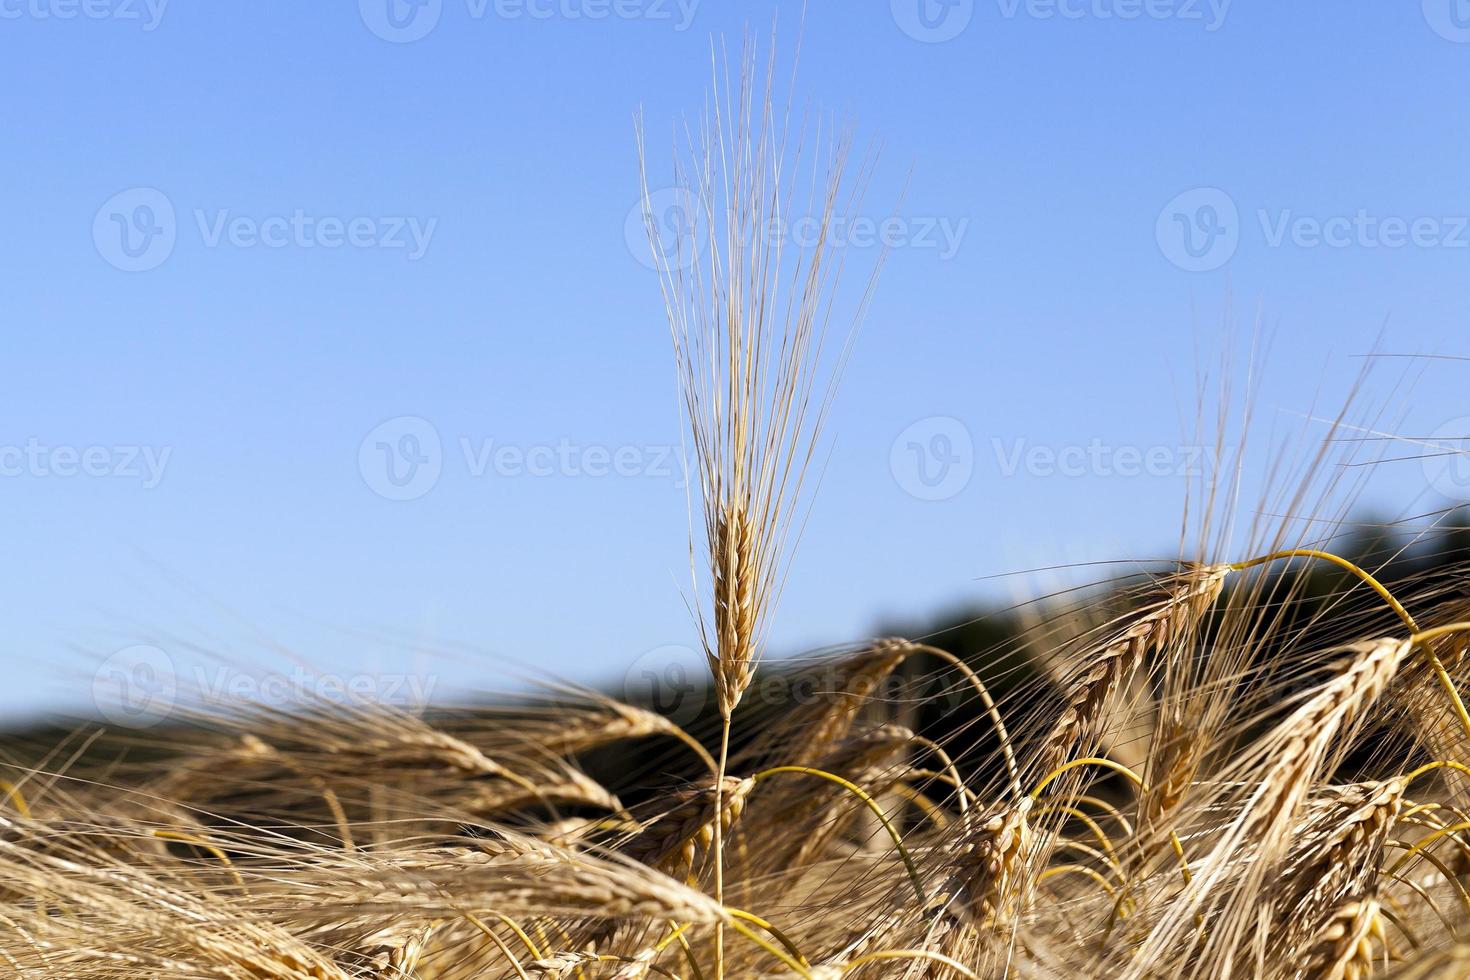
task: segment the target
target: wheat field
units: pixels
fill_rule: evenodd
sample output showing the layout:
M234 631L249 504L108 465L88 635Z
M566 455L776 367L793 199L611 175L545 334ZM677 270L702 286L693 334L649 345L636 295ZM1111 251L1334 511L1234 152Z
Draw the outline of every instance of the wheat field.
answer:
M821 241L789 252L754 232L776 215L806 207L825 220L861 195L875 157L818 125L814 138L771 98L774 65L745 54L714 91L676 166L694 220L676 243L655 241L697 486L690 599L701 631L716 711L686 727L646 707L586 692L492 708L411 712L370 704L249 705L195 719L185 739L120 738L81 728L35 759L0 767L0 974L34 978L281 980L532 978L1151 978L1470 977L1470 719L1460 694L1470 676L1470 567L1460 564L1389 584L1332 548L1344 518L1316 488L1339 479L1326 461L1337 427L1259 510L1283 516L1239 530L1217 519L1229 482L1196 488L1176 561L1093 588L1025 603L1026 631L1011 649L946 652L919 639L886 638L776 667L762 666L769 626L816 481L809 475L849 342L868 297L876 267L841 307L842 260ZM626 800L587 761L610 750L640 777ZM1331 568L1341 588L1303 616L1306 570ZM801 698L755 695L772 670L806 679Z

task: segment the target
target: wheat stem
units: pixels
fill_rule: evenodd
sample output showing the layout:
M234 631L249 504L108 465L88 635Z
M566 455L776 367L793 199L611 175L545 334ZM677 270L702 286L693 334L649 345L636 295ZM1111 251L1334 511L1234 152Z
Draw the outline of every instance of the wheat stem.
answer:
M1390 872L1397 872L1411 859L1438 840L1450 834L1461 832L1470 828L1470 821L1462 821L1436 830L1413 844L1409 851L1404 855L1390 868Z
M1039 800L1041 794L1050 783L1072 769L1090 765L1095 765L1110 769L1129 778L1141 792L1146 792L1147 788L1143 779L1130 768L1113 760L1100 757L1087 757L1070 761L1052 770L1029 794L1032 800Z
M242 890L246 887L243 878L223 850L198 836L178 831L163 829L155 829L152 834L155 838L186 843L199 848L211 854L222 866L226 868L236 883Z
M723 792L728 765L731 727L731 716L729 710L722 710L722 724L720 748L714 791L714 813L712 845L714 854L713 864L715 900L723 906L724 900L724 869ZM716 922L715 927L715 980L724 980L724 945L723 922Z
M755 944L780 960L792 970L808 980L812 980L812 972L808 967L804 966L780 947L765 939L738 919L734 919L729 923L731 928Z
M881 961L906 959L913 960L923 960L941 964L958 972L969 980L980 980L978 975L958 961L944 954L929 950L907 949L905 950L885 950L868 953L849 962L840 970L843 976L869 963Z
M491 915L512 930L512 931L536 960L544 957L540 948L531 939L522 927L512 918L505 914L492 911Z
M923 653L946 662L960 672L975 690L992 723L1001 746L1002 754L1016 798L1022 795L1020 776L1009 733L997 706L984 682L961 658L945 650L925 644L909 644L910 649L904 654Z
M1421 766L1402 777L1404 784L1405 791L1414 780L1427 773L1441 768L1451 768L1470 776L1470 767L1452 760L1438 760ZM1405 817L1412 814L1417 808L1406 811Z
M29 819L33 816L22 791L16 785L4 779L0 779L0 791L8 797L16 811L23 817Z
M766 920L747 911L727 906L725 911L733 917L756 925L768 932L780 942L802 966L810 968L811 964L807 958L788 936L771 923Z
M1038 883L1044 882L1048 879L1064 873L1080 873L1092 878L1107 892L1110 898L1117 899L1118 895L1116 890L1101 873L1092 868L1077 864L1064 864L1051 867L1042 872L1037 879Z
M684 932L685 927L681 927L674 935L685 956L695 980L705 980L704 974L696 956Z
M927 903L920 875L914 862L903 842L902 837L874 799L859 786L841 777L817 768L804 766L778 766L763 771L750 778L757 782L766 777L782 773L793 773L814 776L837 784L861 800L880 822L892 840L905 866L921 907Z
M1418 631L1414 619L1390 591L1375 577L1353 562L1330 552L1312 549L1286 549L1248 560L1231 564L1231 570L1242 571L1282 559L1298 557L1314 558L1332 563L1356 576L1376 592L1402 620L1411 631Z
M461 910L460 915L480 931L496 945L506 959L508 959L517 976L523 980L530 980L521 963L506 943L491 929L482 921L472 913L466 910ZM537 955L536 959L540 960L541 956Z
M1389 590L1374 576L1353 562L1329 552L1312 549L1287 549L1231 565L1232 570L1243 570L1283 558L1304 557L1327 561L1353 574L1375 591L1390 607L1412 633L1416 645L1421 644L1441 687L1452 704L1464 734L1470 739L1470 713L1467 709L1446 669L1428 641L1439 636L1470 629L1470 624L1453 624L1428 630L1421 633L1413 617Z
M1416 857L1426 861L1435 867L1447 883L1451 884L1457 891L1466 911L1470 913L1470 892L1461 880L1460 876L1453 871L1437 856L1427 849L1435 835L1432 834L1412 845L1404 841L1390 840L1385 843L1407 851L1388 873L1396 873L1402 864Z

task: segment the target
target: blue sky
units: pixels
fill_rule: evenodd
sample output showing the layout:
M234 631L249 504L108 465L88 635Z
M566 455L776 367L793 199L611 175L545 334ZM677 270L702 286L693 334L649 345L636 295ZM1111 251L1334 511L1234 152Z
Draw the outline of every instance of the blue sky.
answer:
M708 82L710 36L765 32L779 9L784 52L794 49L800 4L698 0L393 0L225 5L135 0L0 0L4 227L0 240L5 382L0 388L0 517L4 527L4 717L89 703L98 662L144 643L172 665L293 663L342 676L429 672L442 687L504 685L508 663L599 682L695 639L684 601L688 519L670 448L679 444L676 392L658 285L625 232L639 193L632 118L643 107L657 171L674 121L699 107ZM899 232L830 423L824 478L773 629L774 651L845 640L958 601L1009 597L996 573L1039 565L1173 553L1201 366L1246 348L1258 320L1272 341L1257 371L1262 430L1300 428L1302 414L1336 407L1369 350L1468 354L1470 3L1266 3L1254 0L813 1L806 16L796 97L837 114L885 145L862 218L900 217ZM1365 402L1390 405L1400 431L1420 436L1465 423L1466 365L1398 362L1373 374ZM1375 470L1364 509L1394 517L1461 500L1467 481L1407 462Z

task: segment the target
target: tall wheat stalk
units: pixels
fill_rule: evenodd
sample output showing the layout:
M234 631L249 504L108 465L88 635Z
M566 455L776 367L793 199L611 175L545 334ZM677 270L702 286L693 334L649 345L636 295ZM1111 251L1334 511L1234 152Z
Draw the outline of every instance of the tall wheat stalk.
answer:
M705 594L708 607L694 603L723 721L715 787L717 813L727 768L731 719L759 662L806 493L808 470L857 324L861 319L882 261L876 262L844 342L833 352L826 343L845 257L829 238L835 216L858 208L873 158L870 154L851 188L845 178L851 154L850 137L817 129L810 149L804 125L792 132L790 102L777 109L775 40L762 64L754 44L747 39L733 86L728 55L712 47L714 85L700 125L675 157L676 228L670 239L654 209L641 120L638 141L645 218L673 340L689 442L698 478L707 581L702 585L694 562L695 592ZM715 897L723 901L723 833L715 821ZM791 241L786 231L798 222L812 234ZM717 975L724 966L717 939Z

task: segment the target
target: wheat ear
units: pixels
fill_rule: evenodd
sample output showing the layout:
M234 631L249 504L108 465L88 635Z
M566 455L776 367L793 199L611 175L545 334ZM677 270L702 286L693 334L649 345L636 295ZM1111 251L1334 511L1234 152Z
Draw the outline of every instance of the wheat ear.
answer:
M659 268L698 479L712 608L700 623L723 723L715 786L717 813L728 766L731 716L752 679L784 573L787 539L803 497L804 480L848 345L833 365L824 356L824 342L843 263L832 259L828 230L839 207L854 207L859 197L842 198L850 142L842 137L818 148L808 200L819 230L813 243L788 245L770 231L792 217L793 197L784 174L802 157L802 139L790 146L790 107L776 111L774 43L763 69L748 42L735 85L729 85L728 58L722 71L716 54L713 91L705 124L675 173L687 220L672 243L663 242L653 210L641 130L638 139L645 216L655 263ZM714 821L714 897L723 901L723 828ZM723 978L723 926L716 929L716 979ZM860 319L872 286L871 278L853 321Z

